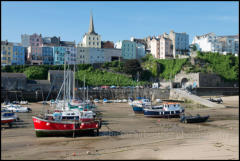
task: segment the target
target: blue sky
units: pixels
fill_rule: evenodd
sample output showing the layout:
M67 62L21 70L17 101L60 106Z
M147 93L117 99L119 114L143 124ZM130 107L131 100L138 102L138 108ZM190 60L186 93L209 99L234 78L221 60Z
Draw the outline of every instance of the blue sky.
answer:
M155 35L163 34L164 32L169 33L171 29L177 32L185 32L189 34L191 43L194 36L214 32L218 35L229 35L238 34L239 24L239 4L237 1L223 2L213 2L207 1L203 2L159 1L160 2L154 1L131 1L111 1L113 2L105 1L80 1L64 2L60 1L44 2L14 2L1 2L1 40L6 40L13 42L21 42L21 34L27 34L40 33L44 36L60 36L62 41L71 41L75 40L78 44L82 39L84 33L88 32L90 11L92 10L95 30L101 36L103 41L109 40L115 42L119 40L128 40L133 36L137 38L142 38Z

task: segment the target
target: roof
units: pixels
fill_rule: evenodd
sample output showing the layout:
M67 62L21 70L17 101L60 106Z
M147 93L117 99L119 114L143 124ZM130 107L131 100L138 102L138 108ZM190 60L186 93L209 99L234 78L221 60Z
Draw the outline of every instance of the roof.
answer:
M1 41L1 45L13 45L13 43L11 42L5 41Z
M217 36L220 38L236 38L234 39L238 38L239 40L239 35L227 35L223 36Z
M94 26L93 21L92 13L91 11L90 19L89 32L87 33L92 34L96 34L94 30Z
M60 41L60 45L63 46L73 46L74 47L75 46L75 42L73 41L74 42L70 41Z
M26 75L23 73L11 73L5 72L1 72L1 77L5 77L14 78L26 78Z

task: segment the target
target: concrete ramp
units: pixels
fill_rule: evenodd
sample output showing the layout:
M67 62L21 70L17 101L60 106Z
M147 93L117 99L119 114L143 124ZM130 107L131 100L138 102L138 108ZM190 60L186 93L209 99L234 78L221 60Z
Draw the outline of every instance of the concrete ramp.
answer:
M214 107L223 108L226 107L222 104L218 104L205 99L200 97L193 94L190 94L183 90L179 89L171 89L170 92L170 98L173 99L183 100L185 99L190 100L196 103L209 107Z

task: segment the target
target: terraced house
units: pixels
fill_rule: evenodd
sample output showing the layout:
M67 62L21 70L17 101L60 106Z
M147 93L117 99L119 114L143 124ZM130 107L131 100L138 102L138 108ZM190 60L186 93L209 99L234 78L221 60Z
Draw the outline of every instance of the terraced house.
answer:
M64 56L66 52L66 48L62 46L55 46L53 49L53 55L54 65L60 65L64 64Z
M11 43L7 41L1 41L1 65L3 66L8 65L12 65L13 49L13 43Z
M24 65L25 63L25 56L26 48L20 45L22 44L19 43L13 43L13 52L12 61L11 65Z
M35 32L35 34L29 36L29 42L30 46L28 48L27 60L29 64L36 65L44 64L43 63L42 54L42 50L43 42L41 34L39 35L38 36Z
M43 64L47 64L50 65L54 63L53 58L53 47L44 46L43 48L42 46L42 52Z

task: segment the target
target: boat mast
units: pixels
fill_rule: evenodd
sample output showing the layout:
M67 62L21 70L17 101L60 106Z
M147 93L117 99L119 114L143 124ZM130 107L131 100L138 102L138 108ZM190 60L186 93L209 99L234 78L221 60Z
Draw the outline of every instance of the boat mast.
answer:
M85 74L84 76L84 103L85 101Z
M88 85L87 87L87 102L88 100Z
M73 101L75 98L75 64L74 62L74 66L73 79Z
M68 65L68 74L69 72L68 79L68 103L70 100L70 84L71 76L71 72L69 66L69 62Z
M65 98L66 100L65 96L66 98L65 94L66 88L65 82L65 78L66 64L66 52L64 55L64 102L63 109L64 111L65 103Z

